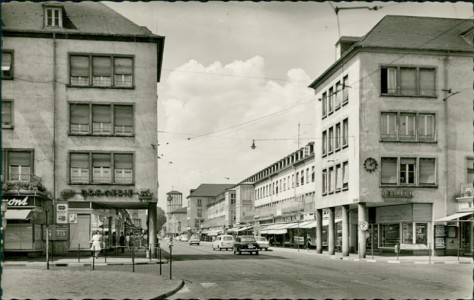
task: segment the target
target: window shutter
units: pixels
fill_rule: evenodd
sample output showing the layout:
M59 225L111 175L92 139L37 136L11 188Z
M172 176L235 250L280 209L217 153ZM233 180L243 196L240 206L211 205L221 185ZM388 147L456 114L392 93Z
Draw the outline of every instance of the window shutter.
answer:
M420 90L420 94L423 95L427 95L429 96L436 95L435 69L420 69L419 72Z
M433 158L420 158L419 182L421 184L435 184L435 159Z
M11 151L13 152L9 152L9 165L13 165L30 166L31 164L31 152L21 152Z
M93 154L93 166L96 167L110 167L111 163L110 162L110 154Z
M114 65L115 69L114 73L118 75L132 75L132 72L133 62L132 58L115 58L114 61Z
M71 76L75 76L88 77L89 75L89 57L85 56L72 56L70 57L71 63Z
M132 169L133 167L133 155L131 154L116 154L114 155L115 167L117 169Z
M111 108L109 105L93 105L93 114L92 119L93 117L93 122L102 123L110 123L111 121L111 116L110 112Z
M116 105L114 108L114 113L115 125L124 126L132 126L133 124L133 106Z
M109 57L93 57L93 75L96 76L103 76L110 77L112 72L112 65L111 58Z
M384 184L397 184L397 158L382 158L381 165L381 183Z
M72 153L70 156L70 164L71 168L75 168L88 169L89 167L89 154L83 153Z
M414 68L400 68L400 84L401 94L404 95L415 95L416 93L416 69Z
M71 118L70 122L74 124L89 124L89 105L85 104L71 104Z

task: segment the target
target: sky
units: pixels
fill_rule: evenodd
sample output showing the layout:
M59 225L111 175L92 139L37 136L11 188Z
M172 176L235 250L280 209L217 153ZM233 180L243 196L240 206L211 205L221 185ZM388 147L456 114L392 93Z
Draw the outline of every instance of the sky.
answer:
M182 193L184 199L202 183L238 183L314 140L314 125L316 98L308 85L335 62L335 44L340 36L363 36L386 15L405 15L456 18L473 18L473 8L470 2L303 2L278 1L256 2L247 1L213 2L172 2L151 1L147 2L103 2L136 24L146 27L154 33L165 37L165 42L161 81L157 84L158 104L158 205L166 210L166 193L174 190ZM339 23L333 7L375 7L379 9L356 8L339 11ZM256 148L250 148L254 140Z

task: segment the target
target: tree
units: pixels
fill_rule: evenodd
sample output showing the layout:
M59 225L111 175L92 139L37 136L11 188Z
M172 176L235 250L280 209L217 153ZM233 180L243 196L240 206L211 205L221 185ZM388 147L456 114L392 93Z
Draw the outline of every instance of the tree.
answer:
M167 221L165 212L161 207L157 207L157 233L158 231L159 233L163 226L166 222Z

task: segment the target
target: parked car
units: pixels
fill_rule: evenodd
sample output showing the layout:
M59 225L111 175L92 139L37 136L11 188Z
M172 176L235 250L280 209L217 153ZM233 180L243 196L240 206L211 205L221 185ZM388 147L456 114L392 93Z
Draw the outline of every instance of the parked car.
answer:
M190 246L191 245L195 244L199 246L200 244L200 240L199 236L192 236L189 240L188 242Z
M257 243L256 238L253 236L237 236L234 243L233 249L233 253L236 254L240 254L243 252L248 252L251 254L255 253L257 256L259 253L259 247Z
M256 236L258 237L255 237L257 243L260 250L263 250L268 251L269 249L269 242L266 238L261 236Z
M234 244L234 240L233 236L229 235L220 235L216 237L216 238L212 243L212 248L213 250L218 249L219 251L223 249L229 250L227 249L232 249Z
M188 237L185 235L182 236L180 241L183 242L188 242Z

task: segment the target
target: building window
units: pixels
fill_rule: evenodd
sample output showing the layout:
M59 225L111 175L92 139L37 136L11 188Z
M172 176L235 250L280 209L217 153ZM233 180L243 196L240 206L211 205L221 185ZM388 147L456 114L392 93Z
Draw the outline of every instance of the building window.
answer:
M299 177L299 172L296 172L296 186L299 186L299 181L300 175Z
M323 131L322 136L322 154L323 156L327 155L327 131L325 131L327 130Z
M328 176L327 169L324 169L322 172L322 193L323 195L327 193L328 191Z
M348 162L346 161L347 162L343 162L342 167L342 188L343 190L347 190L348 189L349 175Z
M70 134L77 134L120 135L132 135L134 131L133 128L133 105L103 105L70 103ZM90 125L92 122L92 129Z
M435 141L435 114L431 113L415 113L393 112L381 112L381 141L407 141L430 142Z
M329 193L334 192L335 188L335 172L334 167L330 167L329 169L328 176L328 185Z
M341 138L342 140L341 131L341 123L337 123L335 126L335 150L339 150L341 147Z
M342 127L342 147L344 147L348 146L348 136L349 138L348 129L348 118L347 118L343 120Z
M2 128L13 128L13 102L10 100L2 100L2 110L1 114L2 118Z
M436 185L437 180L436 175L436 158L397 158L390 157L381 159L381 185L418 185L422 186L429 185Z
M343 79L343 89L342 102L343 106L344 104L348 103L349 98L348 87L349 89L348 75L345 75Z
M335 110L339 109L341 107L342 101L342 86L340 81L336 83L335 96Z
M335 189L336 191L340 191L342 187L342 175L341 164L337 164L335 168Z
M202 199L197 199L197 207L202 207Z
M8 181L23 182L29 182L32 174L33 166L33 150L23 150L3 149L2 154L6 168L4 174L7 174Z
M70 55L70 85L75 86L104 87L114 87L118 88L127 87L133 87L133 57L117 57L109 55Z
M307 168L306 171L306 183L309 183L309 168Z
M430 96L432 97L436 95L436 68L404 67L397 67L381 67L381 94L384 95L411 96Z
M402 223L402 244L413 244L413 223Z
M2 54L2 79L12 79L13 77L13 52L11 51L3 51Z
M202 218L202 209L197 209L197 216L198 218Z
M328 129L328 153L332 153L333 152L334 142L334 136L333 131L334 133L333 127L332 127Z
M46 7L45 10L45 26L48 27L62 27L62 8L53 7Z
M133 184L134 165L133 160L133 154L129 153L70 153L70 183L84 183L101 184L105 183L110 184ZM90 176L90 170L92 170L92 176Z
M311 171L311 181L314 182L315 180L315 168L316 167L312 166Z
M322 115L324 118L327 114L327 104L328 106L327 99L328 101L327 97L327 93L325 91L322 95Z
M334 90L332 86L329 90L328 107L328 112L329 114L333 112L334 104Z
M302 187L304 185L304 181L305 175L304 170L301 170L301 176L300 181Z

